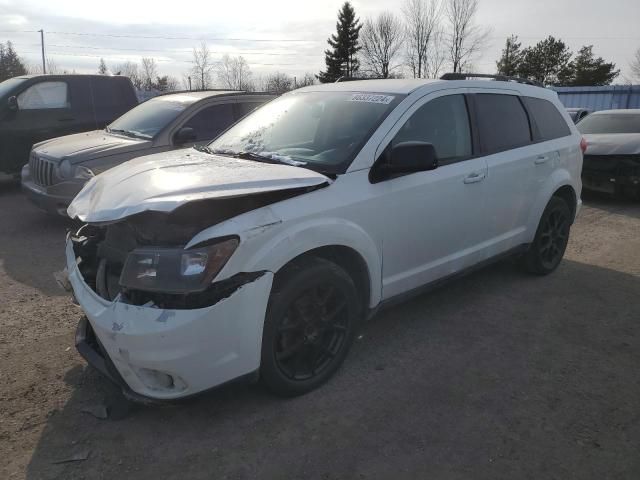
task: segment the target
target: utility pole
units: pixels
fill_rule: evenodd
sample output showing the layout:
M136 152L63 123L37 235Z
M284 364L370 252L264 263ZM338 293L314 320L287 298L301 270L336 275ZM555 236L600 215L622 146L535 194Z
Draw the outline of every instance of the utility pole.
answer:
M191 78L191 76L188 76L189 91L193 90L192 89Z
M40 29L39 31L41 35L41 44L42 58L42 62L43 74L46 74L46 65L45 56L44 37L44 33L43 29Z

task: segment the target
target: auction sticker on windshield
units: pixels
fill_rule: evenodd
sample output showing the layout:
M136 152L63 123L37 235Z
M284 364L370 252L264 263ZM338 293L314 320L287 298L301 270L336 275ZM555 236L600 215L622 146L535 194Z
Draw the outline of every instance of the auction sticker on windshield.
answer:
M395 97L394 96L375 94L353 94L349 100L349 101L356 102L376 103L383 104L390 104Z

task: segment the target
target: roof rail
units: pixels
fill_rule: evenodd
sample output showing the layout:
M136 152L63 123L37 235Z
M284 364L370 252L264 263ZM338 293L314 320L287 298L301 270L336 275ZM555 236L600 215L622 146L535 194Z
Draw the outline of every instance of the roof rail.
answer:
M370 80L381 79L378 77L355 77L341 76L333 83L340 83L352 81Z
M537 81L524 78L497 74L456 73L446 73L439 78L442 80L464 80L476 78L488 78L497 81L513 82L531 85L533 86L544 87L543 84Z

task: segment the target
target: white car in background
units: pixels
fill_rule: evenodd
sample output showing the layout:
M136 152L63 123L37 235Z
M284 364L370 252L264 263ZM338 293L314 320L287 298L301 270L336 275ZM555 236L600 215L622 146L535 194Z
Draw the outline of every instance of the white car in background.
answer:
M381 307L509 254L522 254L525 266L536 275L553 272L563 257L571 225L580 206L581 137L553 91L509 81L455 80L370 80L312 86L288 93L253 112L200 151L186 149L138 158L92 179L70 205L68 214L87 224L68 237L66 249L68 275L75 297L88 317L78 325L77 346L83 356L121 386L126 395L139 401L186 397L240 377L259 378L271 391L283 395L300 395L323 384L344 361L360 322Z

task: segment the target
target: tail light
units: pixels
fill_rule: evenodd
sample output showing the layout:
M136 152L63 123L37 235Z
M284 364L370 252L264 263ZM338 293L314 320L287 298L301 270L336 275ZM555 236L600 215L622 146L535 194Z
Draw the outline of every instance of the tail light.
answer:
M585 153L588 145L586 140L584 139L586 138L581 138L580 144L580 148L583 154Z

